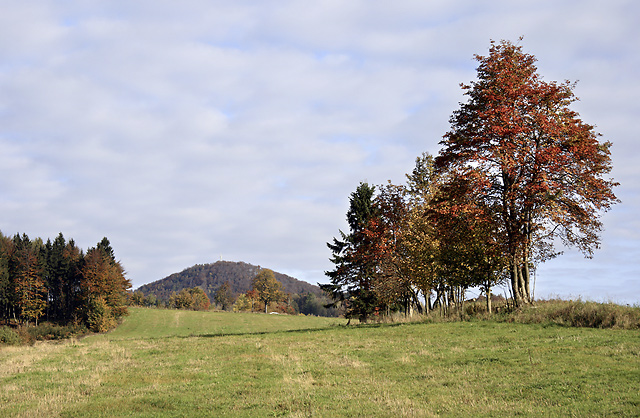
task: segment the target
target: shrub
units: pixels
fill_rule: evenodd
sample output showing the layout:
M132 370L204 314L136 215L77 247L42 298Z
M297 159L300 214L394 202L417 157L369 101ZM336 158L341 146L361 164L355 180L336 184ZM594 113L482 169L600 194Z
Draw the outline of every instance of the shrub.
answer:
M41 341L46 340L57 340L66 339L71 337L85 334L89 330L83 325L76 325L72 324L64 326L58 325L52 323L44 322L35 327L26 327L25 330L32 338L32 339Z
M0 344L7 345L18 345L20 342L20 337L18 333L12 329L3 325L0 329Z
M89 329L94 332L104 332L108 331L116 326L117 322L112 313L111 309L102 298L96 298L89 301L89 311L87 314L87 324Z
M550 301L538 301L535 306L526 307L497 317L507 322L530 323L549 323L567 326L601 328L636 329L640 329L640 307L627 307L611 303L602 303L578 301L548 300Z
M233 311L235 312L239 312L250 311L251 309L251 302L249 298L244 294L241 294L236 300L236 301L233 306Z
M0 327L0 344L9 345L33 345L36 341L57 340L65 339L86 334L88 332L87 328L83 325L72 324L64 326L46 322L35 326L21 326L15 329L8 327Z
M210 300L204 291L200 288L194 287L195 288L183 289L178 293L173 292L169 299L169 306L175 309L183 309L201 311L205 311L209 309L210 305Z

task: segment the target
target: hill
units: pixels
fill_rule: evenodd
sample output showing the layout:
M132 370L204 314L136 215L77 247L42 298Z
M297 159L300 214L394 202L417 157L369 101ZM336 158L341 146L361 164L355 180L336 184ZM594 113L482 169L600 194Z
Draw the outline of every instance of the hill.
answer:
M158 299L167 300L173 292L178 292L184 288L199 287L204 290L208 297L212 300L217 289L225 282L229 282L232 292L236 294L243 294L252 288L252 280L262 267L242 262L219 261L211 264L194 265L178 273L172 274L162 279L142 286L138 289L146 295L154 294ZM276 279L282 283L285 292L302 295L310 293L320 297L324 294L319 287L278 272L274 272Z

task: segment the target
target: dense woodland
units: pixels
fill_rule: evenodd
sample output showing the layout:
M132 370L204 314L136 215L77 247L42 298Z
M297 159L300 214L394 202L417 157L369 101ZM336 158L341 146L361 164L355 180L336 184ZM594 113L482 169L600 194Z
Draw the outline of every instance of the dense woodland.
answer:
M610 142L600 142L593 126L582 121L570 105L577 100L573 93L574 84L543 81L536 68L534 56L524 53L520 46L505 41L491 44L488 56L478 56L478 80L462 86L468 99L450 118L451 129L444 135L438 156L422 154L404 185L388 184L376 187L362 182L351 195L347 218L349 229L329 244L335 269L326 273L332 283L320 286L352 317L365 321L373 315L382 315L392 310L402 311L461 308L468 288L478 287L488 296L494 286L506 284L511 306L524 306L533 303L532 273L538 264L559 255L556 244L576 247L589 258L599 246L600 216L618 201L612 189L618 184L606 177L611 170ZM489 296L487 310L492 311Z
M119 318L126 314L126 296L131 284L125 276L123 267L116 259L109 240L105 237L94 247L88 249L86 253L77 247L73 239L67 242L61 232L53 242L48 239L46 243L40 238L31 239L25 234L17 234L12 238L0 234L0 313L2 321L6 323L37 324L43 320L63 325L70 324L83 324L93 331L105 331L115 326Z

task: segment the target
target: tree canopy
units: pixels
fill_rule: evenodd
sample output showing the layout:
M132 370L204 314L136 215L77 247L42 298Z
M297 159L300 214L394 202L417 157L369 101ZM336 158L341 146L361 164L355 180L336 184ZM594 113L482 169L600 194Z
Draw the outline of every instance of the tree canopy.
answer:
M575 246L589 257L599 245L599 233L602 228L600 213L609 209L617 200L612 190L617 183L605 177L611 171L610 142L600 142L593 126L583 122L569 106L577 100L573 93L574 83L545 82L537 72L535 56L523 53L521 47L505 41L490 45L489 56L475 56L478 63L478 80L463 86L469 99L451 117L451 130L444 135L443 148L435 161L439 170L450 173L455 180L461 178L468 182L468 193L487 219L491 218L498 223L503 251L508 258L511 286L517 303L529 303L532 299L529 283L530 265L537 252L543 256L549 254L557 237L565 244Z

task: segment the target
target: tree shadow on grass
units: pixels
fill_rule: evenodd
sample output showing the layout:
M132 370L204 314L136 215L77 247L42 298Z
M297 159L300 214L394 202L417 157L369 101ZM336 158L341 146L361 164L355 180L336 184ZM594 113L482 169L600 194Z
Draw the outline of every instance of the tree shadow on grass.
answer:
M230 336L240 336L263 335L281 334L304 333L319 332L333 330L349 331L361 329L387 328L410 325L417 325L421 323L413 323L409 324L405 323L374 323L370 324L342 325L334 325L325 327L293 329L285 330L263 331L233 332L208 333L204 334L195 334L179 336L174 336L180 338L191 338L195 337L208 338L216 338Z

